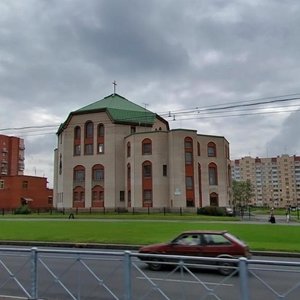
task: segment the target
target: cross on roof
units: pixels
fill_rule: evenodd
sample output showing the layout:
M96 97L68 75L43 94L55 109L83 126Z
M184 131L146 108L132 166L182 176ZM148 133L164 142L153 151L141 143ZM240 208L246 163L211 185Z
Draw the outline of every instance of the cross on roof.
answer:
M111 83L114 85L113 91L113 95L115 95L116 91L116 86L117 84L115 80Z

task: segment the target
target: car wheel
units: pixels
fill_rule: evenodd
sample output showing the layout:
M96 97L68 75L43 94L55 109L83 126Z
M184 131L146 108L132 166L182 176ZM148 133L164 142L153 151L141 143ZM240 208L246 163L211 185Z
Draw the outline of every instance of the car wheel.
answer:
M151 261L151 263L148 263L149 269L155 271L159 271L163 268L163 264L159 263L162 261L160 259L154 258Z
M228 263L229 262L225 262L221 264L220 265L220 266L218 270L220 273L221 274L225 276L228 276L235 271L234 264Z
M221 262L219 263L220 267L218 269L219 273L225 276L228 276L236 270L236 266L235 263L227 262ZM231 258L233 257L223 256L218 256L221 258Z

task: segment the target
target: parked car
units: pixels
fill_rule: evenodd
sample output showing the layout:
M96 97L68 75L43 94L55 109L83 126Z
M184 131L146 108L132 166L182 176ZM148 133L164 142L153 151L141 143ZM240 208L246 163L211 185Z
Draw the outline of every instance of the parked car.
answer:
M156 244L141 247L138 253L145 254L156 254L184 256L230 258L236 258L243 257L250 258L251 254L248 246L236 237L226 231L187 231L182 233L170 242L166 243ZM174 260L170 258L166 259L162 256L158 257L148 257L143 255L138 258L146 262L151 270L157 271L162 269L164 265L160 262L169 261L177 261L175 256ZM234 264L229 262L223 262L218 269L222 274L227 275L231 273L234 269ZM189 263L192 259L186 259L184 262ZM199 263L199 260L194 260L193 262ZM210 262L215 264L217 263L210 260ZM207 262L203 260L203 263L207 264Z
M233 216L234 214L234 212L232 208L230 207L225 207L225 212L227 216Z

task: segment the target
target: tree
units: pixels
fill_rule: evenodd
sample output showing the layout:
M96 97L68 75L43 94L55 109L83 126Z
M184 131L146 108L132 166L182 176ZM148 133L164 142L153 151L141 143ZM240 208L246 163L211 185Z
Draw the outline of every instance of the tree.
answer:
M243 207L249 204L250 199L254 196L254 188L250 180L244 181L239 181L233 180L232 188L233 196L233 203L234 207Z

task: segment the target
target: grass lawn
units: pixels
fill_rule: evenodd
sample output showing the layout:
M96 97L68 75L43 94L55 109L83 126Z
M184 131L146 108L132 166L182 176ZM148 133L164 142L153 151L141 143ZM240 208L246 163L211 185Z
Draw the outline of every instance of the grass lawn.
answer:
M73 220L59 219L45 220L30 219L26 220L22 219L2 219L0 222L0 240L6 240L60 242L91 243L128 244L139 245L167 241L171 239L184 230L202 229L223 230L227 230L246 242L252 250L262 250L283 251L300 252L300 226L292 226L276 224L252 224L224 222L200 222L193 219L167 220L163 221L155 220L84 220L75 219Z

